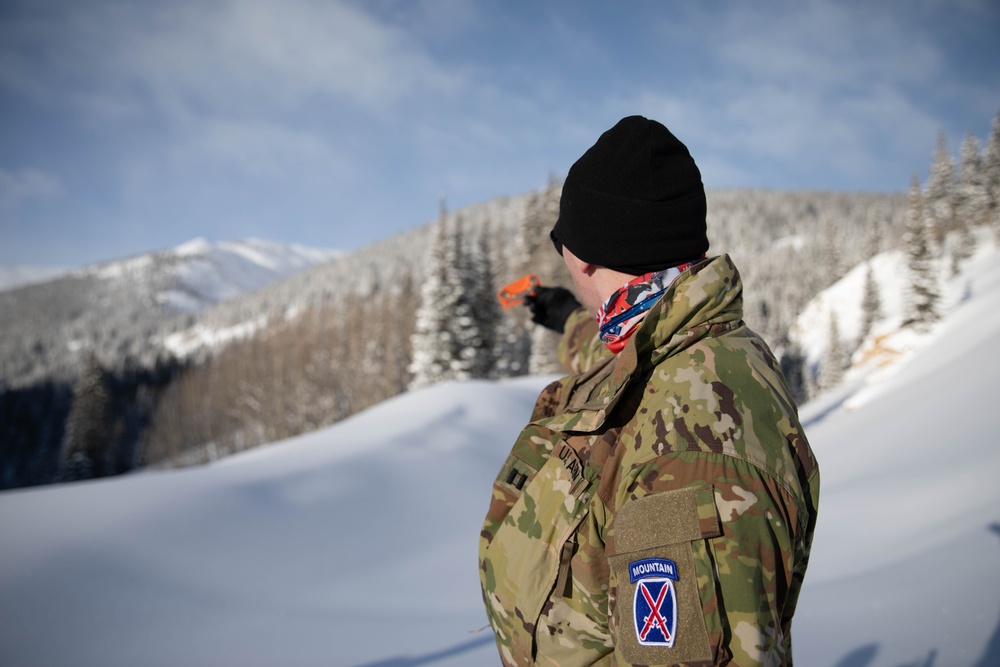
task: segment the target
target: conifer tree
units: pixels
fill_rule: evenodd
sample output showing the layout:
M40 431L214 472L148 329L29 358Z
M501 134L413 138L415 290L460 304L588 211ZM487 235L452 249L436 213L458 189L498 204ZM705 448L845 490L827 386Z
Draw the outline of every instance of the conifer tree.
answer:
M938 308L939 294L936 265L931 248L930 231L918 180L914 176L909 197L909 205L905 220L904 242L909 276L909 297L907 306L908 310L905 324L924 329L939 318Z
M950 271L952 276L957 275L960 271L962 264L974 254L976 242L974 232L970 224L968 224L965 218L961 216L956 216L954 237L949 244L950 254Z
M974 228L985 215L986 194L982 176L982 160L978 142L972 134L968 133L962 145L961 154L961 169L956 188L955 202L954 237L950 241L951 272L953 276L959 272L961 265L974 254L976 242Z
M412 358L409 370L412 375L410 389L425 387L449 378L451 371L452 343L448 329L449 314L446 309L449 296L448 238L445 207L442 201L440 215L433 228L420 298L420 305L417 311L414 331L411 338Z
M993 121L982 160L982 169L984 185L986 192L986 220L993 228L996 235L1000 240L1000 112L998 112Z
M499 329L496 340L496 373L498 377L522 375L528 372L532 341L530 330L532 326L529 321L527 309L523 307L502 311L499 320ZM539 193L532 191L526 198L516 224L513 246L513 256L508 263L511 273L500 278L499 284L503 285L528 273L538 273L537 261L542 249L542 222L539 212L541 199Z
M537 224L536 232L539 236L538 247L531 271L539 274L542 284L551 286L560 285L572 288L563 260L555 251L549 239L549 234L558 219L561 191L561 184L551 173L548 183L538 200ZM553 332L533 323L529 323L531 346L529 362L529 373L536 374L560 373L564 370L559 362L557 353L559 336Z
M865 237L865 255L868 259L874 257L882 252L884 239L883 228L887 225L888 213L883 206L877 206L869 209L867 213L867 222L868 224Z
M841 244L842 240L839 236L838 226L833 216L825 216L822 220L824 232L824 240L823 247L825 252L824 261L826 275L825 283L830 286L843 276Z
M471 257L473 286L472 302L473 312L479 337L471 376L478 378L492 377L496 361L498 328L500 320L499 306L495 296L495 273L492 246L492 226L488 219L483 225Z
M881 300L878 284L874 277L874 273L871 261L867 263L863 292L862 305L862 319L861 328L859 336L859 344L866 339L871 332L874 323L880 319L882 315L881 310Z
M531 192L526 199L517 227L514 245L515 259L512 263L519 275L533 270L533 266L541 244L542 236L541 219L539 215L539 206L540 196L535 192Z
M955 209L955 167L954 162L948 150L946 135L940 130L927 185L924 194L923 201L924 211L932 232L932 241L936 244L935 253L943 247L945 236L954 229Z
M527 374L531 343L528 327L528 314L526 306L519 306L512 309L498 311L497 326L494 345L494 376L500 378ZM506 262L507 272L497 276L496 289L525 274L531 272L532 263L531 258L537 250L539 243L536 214L538 194L532 191L526 198L515 228L512 254Z
M519 274L531 273L538 274L543 285L558 285L568 281L562 259L554 250L549 240L549 233L558 219L561 184L551 173L547 186L541 193L532 193L526 201L524 212L519 222L515 247L521 261ZM561 368L556 355L556 344L552 333L530 322L523 308L506 312L505 317L515 317L517 324L508 336L509 343L516 348L529 340L529 351L525 359L527 363L527 372L534 374L559 372ZM520 360L512 362L520 365Z
M445 379L464 380L475 377L479 358L484 348L483 335L476 317L476 295L477 279L470 256L465 247L464 223L461 217L456 217L452 234L446 237L446 248L447 268L445 273L447 286L445 309L446 313L445 326L447 345L450 349L450 372Z
M543 192L540 200L539 221L539 244L541 248L540 257L536 258L539 265L537 271L542 277L546 284L554 285L559 284L568 278L564 264L560 256L554 251L549 235L558 219L559 215L562 186L554 174L550 174L547 186Z
M67 480L85 479L113 474L112 465L113 456L109 450L112 446L111 411L111 399L104 372L95 356L91 354L85 368L74 386L71 408L67 417L60 459L61 478Z
M408 272L402 276L397 284L392 308L393 318L385 320L392 331L388 343L390 348L386 371L389 376L394 395L406 391L411 379L409 365L412 358L412 333L415 329L416 302L419 296L416 292L413 275Z
M961 154L961 168L957 193L958 215L970 228L984 223L988 213L989 201L983 155L977 138L973 134L968 133L962 145Z
M830 312L828 343L820 371L820 385L823 390L828 390L838 385L843 380L846 363L846 354L837 323L836 313Z

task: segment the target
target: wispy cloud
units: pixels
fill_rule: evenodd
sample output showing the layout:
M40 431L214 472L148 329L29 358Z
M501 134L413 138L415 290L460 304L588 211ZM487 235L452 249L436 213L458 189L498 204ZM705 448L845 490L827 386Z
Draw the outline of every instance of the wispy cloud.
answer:
M928 18L916 5L841 3L809 1L767 6L733 3L724 15L714 17L708 9L695 18L709 47L701 55L706 74L674 94L647 87L639 96L640 104L651 113L673 119L702 151L709 178L725 185L755 182L763 175L816 173L818 187L834 173L841 182L862 184L886 178L880 171L885 151L913 156L915 168L937 129L933 98L935 84L945 77L945 60L939 43L928 37ZM676 39L685 27L664 24L661 30ZM900 188L910 173L900 173Z
M925 168L942 123L956 143L968 128L982 135L1000 103L1000 47L994 45L1000 19L995 0L781 0L777 2L632 0L623 4L567 0L539 3L442 0L10 0L0 3L0 138L5 150L2 168L32 167L43 179L24 170L3 171L4 207L33 222L34 245L50 253L54 243L37 232L46 222L72 240L89 230L97 254L99 244L138 245L145 234L158 246L180 243L190 233L216 238L238 237L252 226L258 235L352 247L434 217L439 192L455 207L541 186L550 172L562 177L575 159L621 116L638 112L663 121L690 146L710 187L905 189L913 170Z
M171 156L179 168L189 168L193 166L222 165L236 168L251 176L268 179L285 179L303 173L313 173L323 178L344 178L351 170L351 164L330 145L327 137L310 131L262 121L244 121L214 120L198 125L198 131L173 146Z
M90 109L145 110L184 120L205 113L244 113L294 109L316 98L375 111L388 109L415 92L446 91L457 85L403 30L375 19L346 2L310 0L216 0L209 2L130 3L106 2L42 4L26 18L11 19L3 29L5 47L0 48L0 81L33 95L78 104ZM45 57L48 49L60 56Z
M0 169L0 213L10 213L18 209L24 204L33 200L46 200L63 194L64 190L60 180L54 176L32 168L23 168L15 170Z

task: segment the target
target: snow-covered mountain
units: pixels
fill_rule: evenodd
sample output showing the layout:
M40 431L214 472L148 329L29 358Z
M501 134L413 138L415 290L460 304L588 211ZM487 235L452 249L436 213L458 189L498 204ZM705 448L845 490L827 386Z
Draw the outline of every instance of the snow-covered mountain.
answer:
M45 281L0 292L0 378L13 387L56 378L72 377L91 352L111 367L125 358L145 359L147 368L161 350L149 344L164 322L180 315L194 315L217 303L259 290L339 255L338 252L252 239L232 242L210 243L198 238L175 248L85 267Z
M202 238L197 238L169 250L96 265L81 270L77 275L98 277L102 280L127 279L135 285L146 285L153 299L165 312L176 313L197 312L212 304L260 289L320 262L338 256L338 252L256 239L212 243Z
M66 275L95 276L108 280L126 276L141 283L152 283L163 286L162 291L154 295L154 300L172 312L194 312L214 303L256 290L303 270L312 265L339 256L341 252L251 238L237 241L210 242L202 238L195 238L174 248L92 265L76 270L63 267L13 265L0 265L0 292L52 280Z
M281 664L401 667L499 664L481 605L476 566L477 533L489 499L489 486L546 377L444 384L398 397L330 428L253 450L204 467L171 472L149 471L106 480L0 492L0 664L252 666ZM909 344L908 353L894 356L802 408L801 414L822 469L822 494L813 557L795 620L795 662L816 667L899 667L903 665L978 667L1000 664L1000 452L996 445L995 397L1000 394L1000 253L984 248L964 273L950 282L946 317L935 329Z

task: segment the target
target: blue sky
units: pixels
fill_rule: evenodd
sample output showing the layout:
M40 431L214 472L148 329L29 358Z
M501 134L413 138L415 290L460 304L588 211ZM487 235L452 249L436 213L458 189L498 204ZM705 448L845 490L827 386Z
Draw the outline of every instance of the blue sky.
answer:
M850 2L629 1L285 0L182 0L133 2L106 0L4 0L0 13L0 264L80 265L177 245L196 236L222 241L250 236L328 248L353 249L435 218L442 195L451 208L542 187L551 173L561 178L575 159L622 116L639 113L662 121L690 146L708 187L905 191L913 174L925 178L939 129L945 132L954 154L967 130L984 140L1000 103L1000 4L994 0Z

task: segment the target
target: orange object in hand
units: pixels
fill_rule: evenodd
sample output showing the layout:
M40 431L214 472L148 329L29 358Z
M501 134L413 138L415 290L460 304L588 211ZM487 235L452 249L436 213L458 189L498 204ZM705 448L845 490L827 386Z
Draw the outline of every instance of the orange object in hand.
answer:
M503 287L497 293L497 297L504 309L509 309L521 303L529 296L533 296L537 287L541 285L537 274L527 274Z

